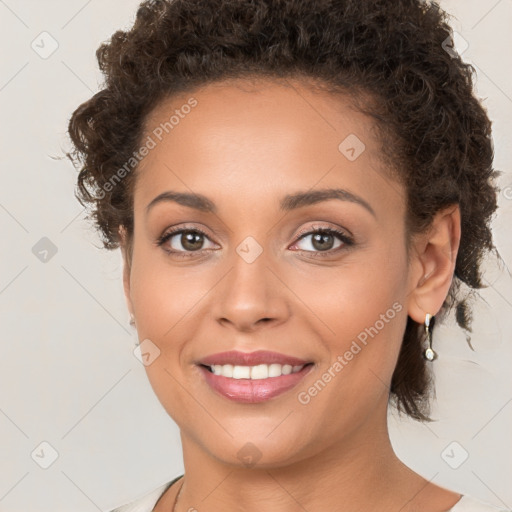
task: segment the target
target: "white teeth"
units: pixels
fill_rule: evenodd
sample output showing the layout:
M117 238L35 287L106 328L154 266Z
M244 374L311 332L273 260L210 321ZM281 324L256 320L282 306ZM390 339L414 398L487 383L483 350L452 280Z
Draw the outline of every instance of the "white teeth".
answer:
M286 375L300 371L305 365L301 365L293 366L288 364L284 365L278 364L262 364L254 366L240 366L227 364L225 365L216 365L210 366L212 372L216 375L238 379L249 379L254 380L265 379L271 377L278 377L282 375Z
M220 365L216 365L217 369L218 369L217 374L221 374L227 377L233 377L233 365L228 364L223 366Z
M250 367L240 366L234 366L233 369L232 378L237 379L246 379L250 378L250 372L251 368ZM222 372L222 367L221 370Z
M259 365L251 367L250 370L250 378L253 379L265 379L269 377L269 369L268 365L264 364Z

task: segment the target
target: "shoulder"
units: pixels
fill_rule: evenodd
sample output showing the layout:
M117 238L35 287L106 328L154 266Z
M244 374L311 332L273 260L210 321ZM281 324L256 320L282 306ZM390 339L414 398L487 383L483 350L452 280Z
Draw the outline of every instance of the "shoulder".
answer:
M171 481L164 484L143 495L138 497L133 500L110 511L111 512L151 512L159 499L171 485L184 475L180 475Z
M477 498L472 497L468 495L463 495L459 501L448 512L512 512L508 509L503 508L493 505L492 505Z

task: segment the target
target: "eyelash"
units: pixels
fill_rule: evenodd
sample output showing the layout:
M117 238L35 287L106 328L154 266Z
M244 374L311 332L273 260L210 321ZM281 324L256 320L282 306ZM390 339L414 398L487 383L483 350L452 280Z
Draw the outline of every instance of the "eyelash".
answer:
M299 250L299 252L303 252L312 253L314 258L319 257L331 256L343 249L354 245L353 239L343 232L334 228L328 228L320 226L312 226L312 227L302 231L297 235L297 239L294 245L307 236L321 233L335 235L345 244L337 248L326 251L311 251ZM194 228L181 227L172 229L163 234L156 242L157 246L162 247L164 251L170 255L176 255L181 258L186 258L191 257L204 250L194 251L176 251L163 248L163 245L174 236L185 232L197 234L198 233L203 235L208 238L207 233L199 228L194 227ZM204 249L208 251L213 249Z

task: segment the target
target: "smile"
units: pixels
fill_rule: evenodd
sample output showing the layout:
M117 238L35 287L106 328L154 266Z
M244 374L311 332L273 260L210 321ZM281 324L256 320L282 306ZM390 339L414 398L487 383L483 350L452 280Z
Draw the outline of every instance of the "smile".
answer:
M228 364L224 365L199 365L202 374L209 387L217 393L233 401L245 403L255 403L265 401L278 396L295 387L309 372L313 366L313 363L294 366L275 364L262 364L255 366L241 366Z
M306 365L296 365L298 366L275 364L262 364L254 366L243 366L227 364L223 365L215 365L207 366L213 374L235 379L249 379L254 380L278 377L298 372Z

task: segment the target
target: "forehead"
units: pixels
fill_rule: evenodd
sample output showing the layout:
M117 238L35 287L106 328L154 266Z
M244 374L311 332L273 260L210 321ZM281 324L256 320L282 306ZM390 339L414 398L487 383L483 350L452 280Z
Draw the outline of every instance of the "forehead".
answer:
M317 182L323 187L344 185L366 191L367 197L380 196L381 202L386 200L383 185L390 183L380 152L380 143L372 120L355 109L348 97L316 89L302 81L246 80L239 79L219 82L166 98L146 118L143 141L152 140L154 145L140 164L138 177L139 201L147 202L167 188L199 192L205 195L228 196L235 188L242 203L257 202L261 194L267 197L271 194L280 196L295 189L313 188ZM391 191L394 204L398 197L403 200L398 184L393 182Z
M240 137L253 135L260 140L266 135L270 139L277 133L282 136L316 139L328 134L337 138L350 130L357 131L368 139L375 127L370 119L356 110L347 95L330 93L320 88L313 82L285 79L252 78L223 80L199 87L189 92L176 94L161 101L146 118L144 132L147 136L153 132L158 140L168 139L171 132L177 145L181 135L190 135L189 125L193 123L194 137L198 138L198 142L208 142L199 138L203 136L209 141L232 136ZM370 152L374 152L373 142L378 142L373 134L366 147Z

